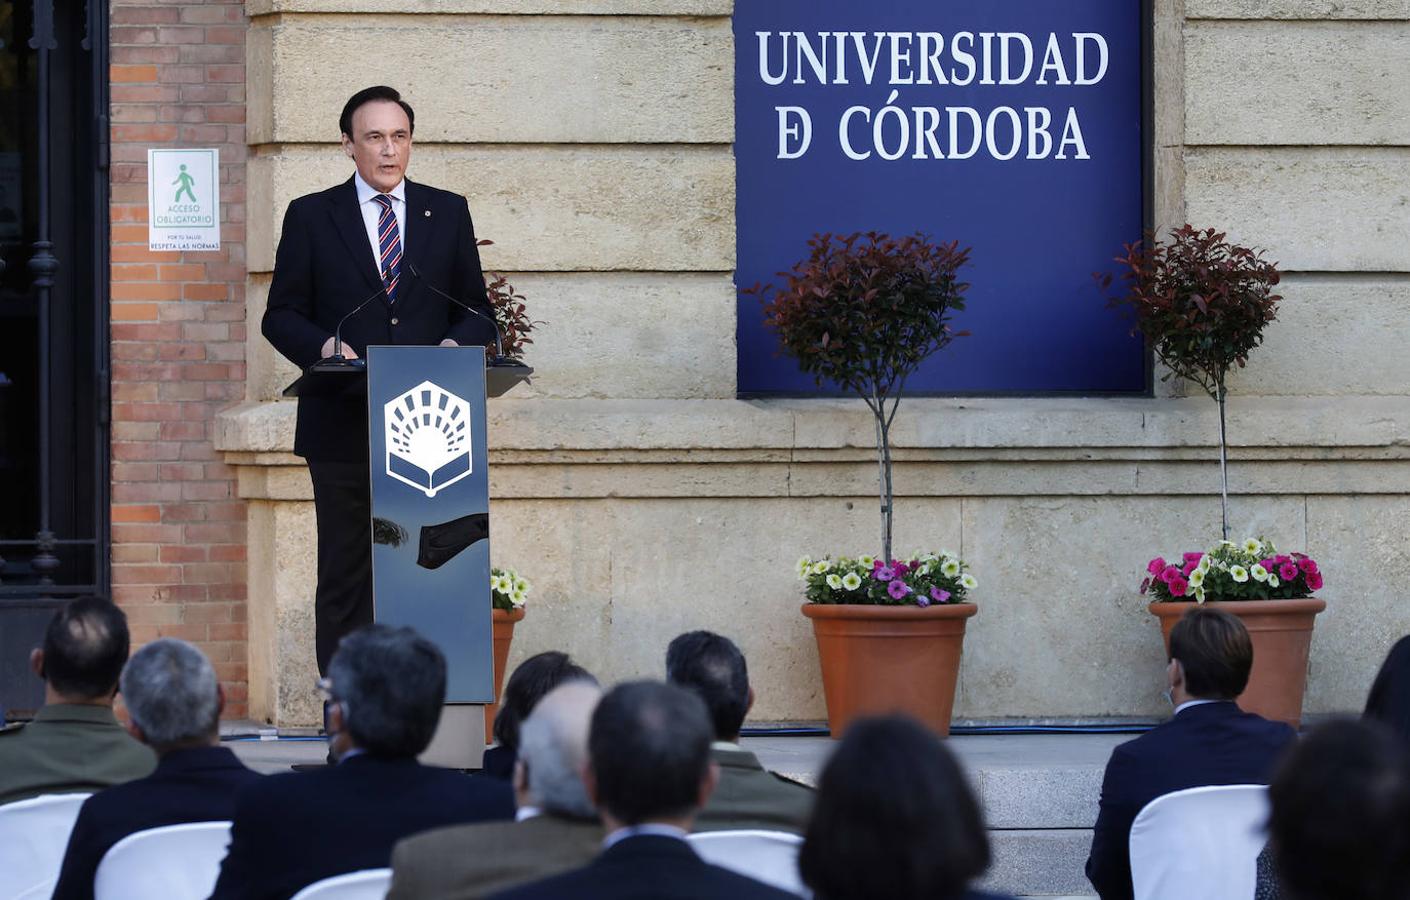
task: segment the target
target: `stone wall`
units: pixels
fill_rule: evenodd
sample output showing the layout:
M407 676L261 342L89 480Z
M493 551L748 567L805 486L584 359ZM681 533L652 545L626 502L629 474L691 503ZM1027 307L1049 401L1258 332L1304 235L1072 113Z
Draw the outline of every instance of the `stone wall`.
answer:
M706 626L736 637L748 653L758 692L755 721L820 720L824 712L811 633L800 613L793 563L799 555L873 550L877 521L871 423L861 404L830 400L735 401L731 4L717 0L462 0L414 3L402 14L359 0L251 0L249 322L258 323L284 206L351 171L335 145L337 109L385 47L418 48L391 56L384 69L419 111L412 177L466 193L491 266L510 273L543 325L530 358L542 371L531 389L490 402L494 557L536 583L510 664L539 649L565 648L607 680L660 674L665 644L679 631ZM1289 272L1282 318L1239 379L1231 407L1235 530L1264 535L1323 560L1331 607L1318 626L1309 703L1315 712L1356 707L1385 648L1410 625L1396 586L1410 566L1400 527L1410 518L1405 364L1397 351L1410 297L1404 97L1410 46L1410 9L1403 3L1156 2L1156 221L1226 227L1234 238L1263 246ZM1149 556L1205 546L1218 534L1215 404L1164 384L1152 399L908 399L898 419L898 543L903 550L948 547L964 554L980 578L956 713L965 717L1151 715L1161 711L1159 634L1134 589ZM250 501L250 710L285 725L312 722L312 512L306 474L291 455L293 406L273 401L292 372L250 329L248 402L221 417L218 441Z

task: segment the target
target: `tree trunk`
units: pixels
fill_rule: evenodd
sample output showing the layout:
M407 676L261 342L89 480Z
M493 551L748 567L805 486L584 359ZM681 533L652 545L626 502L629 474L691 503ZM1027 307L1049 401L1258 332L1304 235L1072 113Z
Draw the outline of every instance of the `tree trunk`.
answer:
M892 558L892 536L894 499L892 477L892 463L889 440L889 425L884 414L884 407L879 403L875 410L879 469L879 489L881 508L882 559L889 564Z
M1221 510L1222 536L1224 540L1229 540L1228 489L1226 419L1226 393L1222 376L1217 383L1217 400L1219 408L1219 437L1221 492Z

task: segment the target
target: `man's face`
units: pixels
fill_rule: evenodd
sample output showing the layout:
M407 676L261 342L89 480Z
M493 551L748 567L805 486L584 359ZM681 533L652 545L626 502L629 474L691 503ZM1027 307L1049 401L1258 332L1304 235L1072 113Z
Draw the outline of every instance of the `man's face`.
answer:
M358 172L367 183L379 192L386 193L402 181L411 153L412 139L410 123L405 112L398 103L390 101L372 101L362 105L352 114L353 135L343 134L342 139L343 150L353 159Z

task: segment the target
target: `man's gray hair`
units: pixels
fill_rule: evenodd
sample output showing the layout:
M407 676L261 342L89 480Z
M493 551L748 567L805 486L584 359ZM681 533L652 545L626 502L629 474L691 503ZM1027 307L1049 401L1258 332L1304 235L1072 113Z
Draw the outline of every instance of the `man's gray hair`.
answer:
M211 663L202 652L187 642L170 638L163 638L150 643L131 656L121 674L120 689L133 722L140 728L148 745L160 749L208 739L217 732L220 707L217 678Z
M527 769L528 791L533 801L546 810L579 818L596 818L596 811L588 797L581 777L588 757L587 745L592 714L601 696L601 688L587 679L576 679L559 686L541 699L521 727L518 757Z

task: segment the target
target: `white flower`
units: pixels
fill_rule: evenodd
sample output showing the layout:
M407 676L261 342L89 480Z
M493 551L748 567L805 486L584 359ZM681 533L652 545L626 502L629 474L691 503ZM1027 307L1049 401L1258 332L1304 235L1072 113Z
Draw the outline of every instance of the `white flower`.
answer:
M819 575L825 574L831 570L833 565L831 559L823 559L815 563L812 567L812 574Z
M1219 546L1226 547L1234 547L1238 546L1233 542L1226 539L1219 541Z
M862 578L855 572L849 572L841 578L840 582L843 588L849 591L855 591L862 585Z
M829 573L826 578L826 583L828 587L834 590L841 589L843 582L842 578L835 573Z
M799 559L796 565L796 570L799 577L806 577L810 572L812 564L811 558L805 555Z
M930 574L932 570L932 564L929 562L924 562L916 571L917 575L922 577Z
M511 591L512 587L507 576L501 575L497 575L491 578L491 586L492 590L503 594L507 594Z
M1270 573L1260 564L1255 564L1249 568L1249 573L1254 580L1260 582L1265 582L1270 577Z
M1193 591L1193 595L1197 603L1205 603L1205 591L1201 586Z
M1191 588L1200 588L1204 581L1205 577L1205 570L1198 568L1193 570L1188 578L1188 583Z
M1211 560L1210 555L1206 554L1202 556L1195 570L1202 573L1207 573L1211 565Z
M1234 565L1229 567L1229 574L1234 581L1240 583L1244 583L1248 581L1249 575L1248 571L1242 566L1238 565Z
M526 597L525 591L515 590L509 593L509 596L512 604L516 606L520 606L524 605Z
M875 561L875 557L868 555L862 555L857 558L857 562L862 566L870 570L874 565Z
M957 559L957 555L948 549L943 549L939 552L940 560Z
M960 571L960 565L958 561L952 558L946 560L941 567L941 573L948 577L954 577L959 575Z
M1263 545L1261 541L1253 538L1247 538L1243 544L1243 550L1250 555L1259 555L1263 549Z
M937 560L937 556L931 552L918 556L918 561L923 563L935 561Z
M1269 573L1267 583L1270 588L1276 588L1280 586L1281 582L1277 575Z
M529 584L527 580L521 576L515 575L513 581L513 589L518 592L523 593L527 593L529 589Z
M960 577L960 584L967 590L974 590L977 586L977 580L970 574L967 573Z

